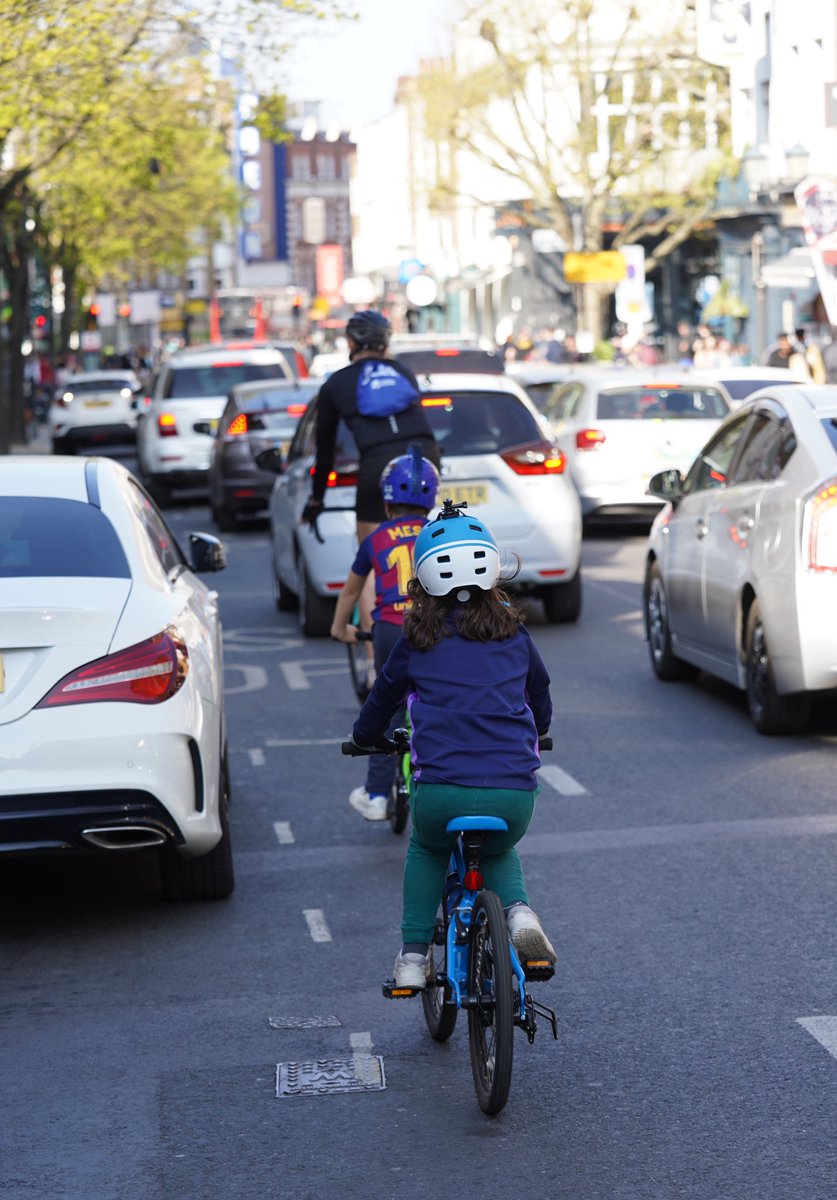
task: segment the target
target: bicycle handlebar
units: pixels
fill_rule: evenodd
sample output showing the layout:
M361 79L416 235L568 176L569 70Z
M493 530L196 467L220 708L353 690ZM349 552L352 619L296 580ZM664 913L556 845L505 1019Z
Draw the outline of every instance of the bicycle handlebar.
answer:
M373 634L371 630L364 630L358 627L355 627L355 638L356 642L369 642L373 641Z
M341 754L348 756L369 756L375 754L401 754L409 752L410 746L410 737L408 729L395 729L393 739L385 737L371 747L360 746L349 738L341 743ZM548 751L553 750L553 738L549 735L541 735L538 739L539 750Z

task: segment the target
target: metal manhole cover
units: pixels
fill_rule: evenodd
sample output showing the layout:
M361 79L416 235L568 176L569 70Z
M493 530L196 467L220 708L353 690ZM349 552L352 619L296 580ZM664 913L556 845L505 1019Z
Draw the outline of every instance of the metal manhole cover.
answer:
M270 1027L277 1029L302 1029L332 1027L341 1027L342 1023L335 1015L327 1016L268 1018Z
M276 1097L314 1096L375 1090L384 1090L386 1086L382 1056L357 1055L348 1059L327 1059L310 1062L284 1063L277 1064Z

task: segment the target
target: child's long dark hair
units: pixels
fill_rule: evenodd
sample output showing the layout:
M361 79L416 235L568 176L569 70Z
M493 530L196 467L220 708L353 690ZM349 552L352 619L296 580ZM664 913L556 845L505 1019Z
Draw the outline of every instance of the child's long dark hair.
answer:
M483 642L504 640L514 635L524 618L503 590L496 586L487 592L475 587L470 588L470 598L465 602L457 601L457 591L443 597L435 597L428 594L417 579L412 578L407 589L412 605L404 619L404 633L412 647L420 651L428 650L455 632L468 639Z

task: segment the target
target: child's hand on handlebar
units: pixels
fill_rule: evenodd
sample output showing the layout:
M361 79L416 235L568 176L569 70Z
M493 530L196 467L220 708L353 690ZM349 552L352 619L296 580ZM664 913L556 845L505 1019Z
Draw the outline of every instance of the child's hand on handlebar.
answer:
M333 639L346 644L352 644L357 642L357 627L351 624L346 624L342 625L336 622L331 625L330 635Z

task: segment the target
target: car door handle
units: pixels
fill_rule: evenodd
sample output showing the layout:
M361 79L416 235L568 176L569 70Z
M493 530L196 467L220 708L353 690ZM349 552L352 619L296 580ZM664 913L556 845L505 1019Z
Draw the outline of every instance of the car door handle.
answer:
M697 539L702 540L708 534L708 527L703 518L698 518L695 531Z

